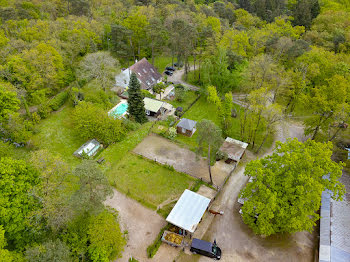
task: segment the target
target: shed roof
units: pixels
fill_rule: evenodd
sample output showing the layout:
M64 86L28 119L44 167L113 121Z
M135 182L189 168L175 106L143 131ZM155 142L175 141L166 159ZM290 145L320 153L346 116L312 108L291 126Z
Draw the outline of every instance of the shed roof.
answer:
M90 156L93 152L94 154L93 150L97 147L100 147L100 143L95 139L91 139L93 140L90 140L85 143L74 152L74 155L79 156L83 153L83 151L88 155Z
M220 147L220 151L227 153L229 158L238 162L241 158L245 151L248 145L247 143L227 137L224 142L222 146Z
M164 102L162 101L156 100L151 98L145 97L143 101L144 101L145 109L150 111L153 112L158 112L162 106Z
M183 229L188 231L188 232L192 233L196 230L197 226L201 219L211 200L207 198L192 191L186 189L183 193L170 213L166 219L166 221Z
M191 130L191 131L195 128L197 123L196 121L185 118L182 118L178 124L177 123L177 127L183 128L187 130Z

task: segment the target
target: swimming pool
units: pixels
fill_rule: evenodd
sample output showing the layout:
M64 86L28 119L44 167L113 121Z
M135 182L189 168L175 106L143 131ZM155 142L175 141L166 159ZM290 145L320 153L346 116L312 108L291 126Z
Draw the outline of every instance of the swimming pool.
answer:
M114 107L108 112L108 115L113 116L115 118L117 118L124 117L124 116L127 112L127 110L128 106L127 101L122 101Z

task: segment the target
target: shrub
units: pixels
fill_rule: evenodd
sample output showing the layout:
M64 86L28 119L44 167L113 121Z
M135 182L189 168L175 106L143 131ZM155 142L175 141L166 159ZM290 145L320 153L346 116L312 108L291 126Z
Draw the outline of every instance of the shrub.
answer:
M74 124L74 128L78 135L82 138L86 140L94 138L107 145L117 141L120 141L125 134L125 130L122 125L122 121L118 119L114 119L108 116L107 112L95 105L90 103L85 102L81 102L75 109L73 113L72 118Z
M123 120L123 124L126 129L130 131L134 131L140 128L141 126L142 125L138 123L130 120L128 119L123 119L122 122Z
M177 132L176 128L172 127L170 127L168 131L168 138L172 140L176 138L177 134Z
M67 100L69 98L69 94L68 91L63 91L54 97L50 102L50 106L53 111L57 111Z
M155 98L156 96L150 93L149 91L143 89L142 88L141 93L143 97Z
M45 102L47 103L43 103L38 109L38 113L41 118L44 119L48 117L52 111L51 107L50 107L49 103Z

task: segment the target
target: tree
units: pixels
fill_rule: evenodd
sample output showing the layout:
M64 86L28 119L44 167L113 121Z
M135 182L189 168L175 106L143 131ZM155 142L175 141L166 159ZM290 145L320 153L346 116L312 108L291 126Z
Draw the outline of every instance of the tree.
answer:
M10 262L14 261L14 257L12 253L12 252L8 251L10 250L5 249L7 242L5 236L5 230L4 230L2 225L0 225L0 261L3 262Z
M105 201L107 197L113 195L112 189L107 179L97 165L94 160L82 160L84 161L73 170L73 174L78 180L78 189L72 197L73 204L72 204L75 210L78 214L86 212L87 213L97 213L103 210L104 206L103 202Z
M35 187L35 196L41 201L42 208L37 211L38 215L46 220L48 225L50 226L54 233L58 232L72 217L72 211L68 201L73 192L71 175L70 174L68 165L62 160L60 156L55 155L46 150L38 150L31 154L30 162L40 173L41 183Z
M204 119L202 121L197 124L197 136L198 150L198 154L202 154L204 148L207 148L207 156L208 168L210 179L210 183L213 184L212 176L211 171L211 163L215 156L223 141L221 129L215 125L212 121Z
M37 172L22 160L15 160L8 157L0 158L0 192L2 192L0 196L0 224L4 227L9 245L8 247L22 249L27 244L32 243L34 235L29 222L30 220L30 214L40 207L32 192L34 187L40 182Z
M88 82L95 79L100 83L103 90L106 91L106 88L112 87L115 81L115 76L119 67L119 62L111 56L109 52L100 51L100 52L93 53L86 55L80 64L77 74L80 79Z
M122 121L108 116L107 112L95 105L91 103L87 102L80 102L78 106L75 109L72 116L72 121L74 125L74 129L79 136L84 139L91 139L96 138L101 142L108 145L114 142L121 140L125 133L125 129L122 125Z
M164 91L166 89L166 85L162 82L160 82L153 86L153 92L160 95L160 101L161 99L161 95Z
M20 101L17 97L17 94L13 91L11 91L15 89L13 88L8 88L12 86L8 83L0 82L0 121L8 120L9 114L9 113L13 113L17 111L19 108Z
M40 245L33 247L28 248L25 252L25 256L27 260L27 261L40 262L45 262L49 261L56 262L69 262L73 261L71 257L69 248L62 241L58 239L57 239L53 241L49 240Z
M253 178L253 182L248 184L240 193L240 197L246 199L242 208L242 212L243 221L252 228L255 233L268 236L273 234L286 232L291 233L307 230L311 232L320 216L317 212L320 208L321 196L322 192L327 189L333 192L331 197L337 200L341 199L345 191L344 186L338 180L342 174L342 163L336 163L331 160L332 150L332 144L328 143L324 144L309 140L304 143L295 140L289 140L285 143L277 142L275 152L271 155L261 159L251 161L246 167L245 171L245 175Z
M121 232L117 219L118 218L116 213L114 214L109 212L106 210L96 216L92 217L88 229L88 235L90 240L90 244L88 248L88 252L92 261L110 261L114 260L119 257L121 257L121 253L126 242Z
M147 120L144 105L143 98L142 94L140 90L140 84L137 78L135 73L132 73L130 77L129 87L128 91L129 95L128 104L128 112L131 118L135 120L136 122L141 123L145 123Z

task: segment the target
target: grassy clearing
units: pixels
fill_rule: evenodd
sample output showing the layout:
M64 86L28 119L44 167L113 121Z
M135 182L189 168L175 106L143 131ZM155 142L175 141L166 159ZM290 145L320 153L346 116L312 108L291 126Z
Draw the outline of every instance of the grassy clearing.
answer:
M171 101L166 101L169 103L173 105L175 107L173 108L181 107L185 110L193 103L198 96L194 91L190 90L188 91L187 91L184 97L184 100L180 102L175 100Z
M38 146L41 149L47 149L48 151L61 156L63 160L64 160L73 167L77 165L81 161L72 154L85 142L87 142L76 136L72 130L72 124L70 120L70 117L74 108L66 105L62 110L53 113L46 119L41 121L38 127L39 132L32 138L34 144Z
M212 120L217 126L221 127L221 122L217 112L216 105L208 103L205 97L201 97L183 116L183 117L194 120L198 122L204 119ZM197 136L197 132L191 137L184 136L179 134L176 139L180 144L187 145L191 151L195 151L197 147L197 141L196 143ZM239 116L236 118L232 118L232 123L230 128L226 132L227 136L240 140L241 139L240 134L240 121ZM272 145L273 141L273 137L274 136L270 135L265 143L264 148L268 148ZM256 145L260 145L262 141L263 137L263 133L264 132L260 131L256 140ZM234 107L239 115L243 110L243 108L235 104Z
M165 70L166 65L167 66L170 66L172 62L172 57L170 56L161 56L159 57L155 57L154 65L158 71L158 72L162 74ZM149 59L149 63L150 62L153 60ZM174 61L175 63L175 58Z
M145 159L140 156L128 153L120 160L118 164L106 172L108 178L111 184L115 186L120 191L137 200L147 206L154 209L160 204L169 198L173 198L181 194L185 189L190 188L194 181L194 179L184 174L179 173L170 168Z

